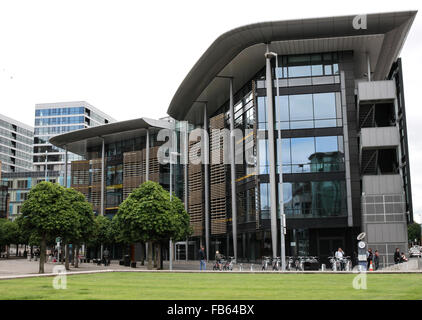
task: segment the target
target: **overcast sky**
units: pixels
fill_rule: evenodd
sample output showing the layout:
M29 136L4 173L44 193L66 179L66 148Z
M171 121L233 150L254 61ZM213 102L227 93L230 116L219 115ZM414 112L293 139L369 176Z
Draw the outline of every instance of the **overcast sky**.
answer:
M144 116L154 118L165 116L167 108L177 88L196 61L217 37L228 30L247 24L265 21L395 11L416 10L421 7L421 0L384 1L324 1L244 0L238 1L218 0L138 1L118 0L85 1L1 0L0 5L0 113L19 120L30 125L34 125L34 107L36 103L84 100L119 120L124 120ZM414 213L422 213L422 140L417 130L422 124L422 112L420 100L422 65L422 18L417 16L402 52L411 161Z

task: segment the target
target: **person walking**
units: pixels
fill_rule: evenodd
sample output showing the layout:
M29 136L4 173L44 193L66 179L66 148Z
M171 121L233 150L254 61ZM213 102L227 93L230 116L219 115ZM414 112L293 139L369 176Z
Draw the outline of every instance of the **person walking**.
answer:
M373 253L371 248L369 248L367 254L367 270L369 270L371 263L373 260Z
M380 258L378 250L375 250L373 261L374 263L374 269L376 272L379 268L379 260Z
M394 262L395 264L399 264L401 261L401 256L399 248L396 248L396 250L394 254Z
M107 248L106 248L103 253L104 265L104 266L108 266L109 264L109 252Z
M200 267L200 271L205 270L206 270L206 258L205 251L203 246L201 246L201 249L199 251Z

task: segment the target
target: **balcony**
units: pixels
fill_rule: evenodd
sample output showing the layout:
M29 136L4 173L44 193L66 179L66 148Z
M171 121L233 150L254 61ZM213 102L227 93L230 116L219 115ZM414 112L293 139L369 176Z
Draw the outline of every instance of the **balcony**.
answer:
M389 127L362 128L360 136L360 147L361 151L366 148L382 148L397 147L400 142L399 132L396 126L391 126Z
M396 91L395 82L391 80L387 80L383 81L358 82L358 98L359 104L362 102L393 100L396 98Z

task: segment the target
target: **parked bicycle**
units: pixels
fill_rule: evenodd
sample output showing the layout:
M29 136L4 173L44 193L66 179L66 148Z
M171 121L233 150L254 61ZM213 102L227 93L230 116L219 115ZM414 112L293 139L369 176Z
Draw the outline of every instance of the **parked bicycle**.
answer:
M275 257L277 258L273 259L273 271L277 271L281 270L281 257Z
M264 271L268 270L268 266L271 265L271 258L267 256L264 256L262 259L262 270Z
M222 267L224 271L231 271L233 270L233 266L235 262L235 257L231 257L233 256L229 257L228 258L224 263L224 265L222 262L223 267Z

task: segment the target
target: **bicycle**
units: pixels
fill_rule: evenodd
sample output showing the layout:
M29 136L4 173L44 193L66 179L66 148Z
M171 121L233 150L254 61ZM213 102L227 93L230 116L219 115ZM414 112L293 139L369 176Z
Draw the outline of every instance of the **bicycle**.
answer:
M273 267L273 271L279 271L281 268L281 257L276 257L274 260Z
M231 271L233 270L233 266L235 262L235 257L228 257L228 261L227 259L223 265L223 270L227 271Z
M271 264L271 258L267 256L265 256L261 259L263 259L262 262L262 270L264 271L268 270L268 265Z

